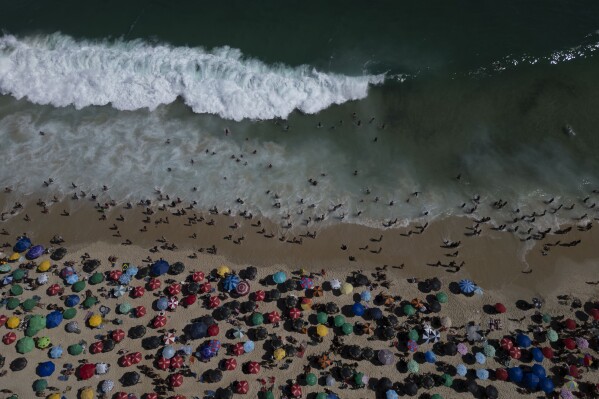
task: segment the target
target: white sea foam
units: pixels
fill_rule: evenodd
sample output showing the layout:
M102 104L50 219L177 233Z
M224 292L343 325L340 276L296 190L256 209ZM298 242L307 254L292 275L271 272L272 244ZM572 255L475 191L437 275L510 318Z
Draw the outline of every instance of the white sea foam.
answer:
M321 72L309 66L290 67L283 65L268 65L258 60L244 57L240 50L227 47L217 48L209 51L202 48L178 47L162 44L151 44L141 40L129 41L99 41L77 40L65 35L57 33L43 36L19 37L8 35L0 37L0 92L37 103L61 107L72 105L78 109L92 105L110 105L120 110L153 109L162 104L172 103L179 97L197 113L216 114L224 118L236 120L285 118L296 109L305 113L315 113L332 105L366 97L370 85L383 83L384 75L348 76Z

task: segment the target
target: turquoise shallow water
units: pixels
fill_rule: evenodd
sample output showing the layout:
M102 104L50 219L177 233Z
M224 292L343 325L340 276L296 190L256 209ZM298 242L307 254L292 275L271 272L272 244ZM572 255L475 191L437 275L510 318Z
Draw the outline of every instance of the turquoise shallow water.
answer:
M70 2L23 1L4 5L0 23L5 35L0 38L0 116L1 156L10 167L0 171L0 183L31 193L40 190L42 180L53 175L58 189L67 193L72 180L82 180L89 191L109 182L115 199L145 197L157 186L208 207L216 204L276 216L283 214L326 215L328 219L380 224L385 219L411 220L428 212L431 216L461 213L460 204L479 193L488 205L499 197L510 202L505 218L512 208L535 209L542 197L582 198L597 184L599 139L596 131L599 82L598 47L599 3L589 1L465 2L376 2L376 7L366 2L238 2L198 3L170 1L136 2ZM329 214L327 208L342 202L342 209ZM415 190L423 193L406 203ZM307 179L318 179L315 187Z

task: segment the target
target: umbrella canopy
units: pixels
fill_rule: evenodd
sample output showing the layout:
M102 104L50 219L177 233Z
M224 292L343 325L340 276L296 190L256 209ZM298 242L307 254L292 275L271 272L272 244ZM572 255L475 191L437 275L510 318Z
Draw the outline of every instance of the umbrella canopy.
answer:
M314 282L311 278L307 277L302 277L300 280L300 284L301 288L305 290L314 288Z
M237 362L235 358L229 358L224 361L224 366L225 370L231 371L236 369L237 367Z
M152 322L152 326L155 328L161 328L165 326L167 322L167 320L165 316L163 315L157 315L153 320Z
M18 340L16 344L16 348L17 352L21 354L25 354L31 351L34 347L34 340L30 337L26 336Z
M250 374L257 374L259 373L261 368L259 363L254 361L250 361L252 362L248 362L246 366L246 372Z
M79 355L83 352L83 348L82 345L78 344L72 344L67 347L67 352L71 355L75 356Z
M247 394L249 390L249 383L246 381L238 381L235 386L235 389L238 394Z
M104 344L103 341L98 341L93 343L92 343L90 347L90 352L93 354L102 353L104 348Z
M232 274L228 274L223 281L223 288L227 291L231 291L235 290L238 285L240 281L240 278L236 275Z
M474 292L476 288L476 286L471 280L465 279L463 279L459 281L459 287L462 293L469 294Z
M394 363L395 359L394 355L391 351L387 349L382 349L384 350L379 350L377 356L378 360L384 365L390 365Z
M11 344L16 341L17 336L16 335L14 332L9 332L5 334L2 339L2 342L7 345Z
M249 294L250 290L250 284L245 280L241 281L240 281L235 289L236 294L242 296Z
M273 275L273 280L276 284L280 284L285 282L287 280L287 276L285 272L281 271L277 272Z
M36 369L36 374L41 377L46 377L50 376L54 373L55 369L55 367L54 363L50 361L46 361L46 362L39 363Z
M90 363L87 363L80 366L77 371L77 374L80 379L85 380L89 379L94 375L95 375L96 368L94 364Z
M345 295L351 294L353 291L354 286L350 283L346 282L341 285L340 292Z
M37 379L39 380L35 380L32 386L34 391L38 393L43 391L47 388L48 384L47 380L43 379Z
M46 328L56 328L61 323L63 319L63 315L60 311L56 310L46 316Z
M150 273L155 277L160 276L168 272L169 268L169 263L163 260L159 260L152 265L150 269Z
M408 361L407 366L409 372L412 373L417 373L419 370L419 365L416 361L412 359L413 360Z
M298 384L293 384L290 389L290 392L293 397L301 397L302 395L302 389L300 385Z
M440 334L438 330L436 330L428 328L424 330L422 338L424 339L426 343L431 343L429 342L435 343L439 342L440 338Z
M114 381L112 380L106 380L102 382L101 388L102 392L106 393L111 392L114 388Z
M524 334L518 334L516 337L516 342L519 347L524 348L528 348L532 343L531 339L526 335Z

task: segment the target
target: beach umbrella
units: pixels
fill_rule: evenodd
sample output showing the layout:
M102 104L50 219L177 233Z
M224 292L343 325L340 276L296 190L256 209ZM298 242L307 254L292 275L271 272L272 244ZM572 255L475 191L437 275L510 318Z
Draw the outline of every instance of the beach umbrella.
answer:
M252 374L258 374L261 368L259 363L254 361L250 361L252 362L248 362L246 368L247 373Z
M156 316L155 316L152 322L153 329L154 328L161 328L165 326L167 322L167 320L165 316L163 315L158 315Z
M122 329L119 329L112 331L111 335L110 333L112 340L113 340L118 343L119 342L121 342L125 337L125 333Z
M18 307L21 303L18 298L13 297L9 297L6 301L6 308L9 310L13 310Z
M21 285L17 284L14 284L10 289L10 294L16 296L20 295L23 293L23 289Z
M115 282L118 281L123 274L121 270L115 270L117 269L110 271L108 275L109 275L109 279Z
M53 329L51 328L56 328L62 322L63 318L63 316L61 312L57 310L55 310L46 316L46 328Z
M435 354L431 351L427 351L426 353L425 351L425 358L426 362L430 363L434 363L436 362L436 358Z
M290 394L291 392L292 397L301 397L302 395L302 389L300 385L296 383L297 384L293 384L290 389Z
M546 377L546 371L544 367L542 365L538 364L534 364L531 369L532 373L541 379Z
M460 364L456 366L456 373L460 376L465 376L467 373L467 369L465 365L464 364Z
M173 346L171 345L166 345L162 350L161 354L162 356L163 357L170 360L175 354L176 352Z
M299 309L295 308L291 308L289 311L289 317L293 320L297 319L301 317L301 312Z
M563 338L563 343L566 349L573 350L576 348L576 342L574 339L570 338L565 338L564 340Z
M499 313L505 313L507 310L505 306L501 303L496 303L494 306L496 312Z
M167 370L170 366L170 359L168 359L164 357L160 357L156 363L158 368L162 370Z
M565 320L564 325L566 329L571 330L575 330L577 326L576 322L573 319L569 318Z
M506 338L502 338L500 342L500 345L503 350L509 351L514 345L513 346L513 342L510 338L504 337Z
M286 291L292 291L297 289L297 281L293 280L290 279L290 280L285 281L282 285Z
M28 249L25 257L29 260L33 260L43 255L44 251L44 247L41 245L36 245Z
M70 333L75 333L79 334L81 332L78 325L78 322L74 321L70 321L72 322L68 322L65 326L65 330Z
M212 290L211 284L208 282L206 282L200 285L200 292L203 293L210 293Z
M82 306L82 307L86 309L90 308L97 303L97 298L93 296L89 296L83 301Z
M576 346L581 349L588 349L589 347L589 341L584 338L580 337L576 337L575 340Z
M442 375L441 378L443 385L447 387L451 387L453 383L453 378L448 374L446 373Z
M54 296L61 292L62 290L62 288L57 284L51 284L46 291L49 296Z
M349 335L353 333L353 325L349 323L344 323L341 327L342 331L344 334L345 335Z
M103 352L104 346L103 342L102 341L99 341L92 343L90 347L90 352L93 354L95 354Z
M245 351L243 347L243 343L239 342L234 345L231 351L235 356L239 356L245 353Z
M163 311L167 309L168 307L168 298L164 297L160 297L156 302L156 308L161 311Z
M123 367L130 367L132 364L132 358L128 356L122 356L119 360L119 364Z
M192 281L197 283L205 279L205 274L201 271L195 271L197 272L193 272L191 276Z
M134 385L138 383L140 379L140 377L139 373L132 371L130 372L125 372L121 378L121 383L125 386L130 386Z
M109 379L102 382L101 388L102 392L106 393L111 392L114 388L114 381Z
M435 296L438 302L443 304L448 302L448 297L446 293L442 292L438 292Z
M540 379L539 387L544 393L549 394L553 393L553 392L555 388L553 381L549 378L544 378Z
M521 357L521 351L519 347L513 346L509 351L509 355L514 359L520 359Z
M88 325L93 328L95 328L99 327L102 323L103 321L101 315L97 314L93 314L88 320Z
M345 320L344 316L340 315L336 315L334 318L334 326L337 327L341 327L344 323L345 325L346 320Z
M44 349L50 346L51 342L49 338L44 336L45 337L42 337L38 338L36 344L39 349Z
M280 322L281 320L280 314L276 311L271 311L273 312L267 313L267 317L269 321L269 322L274 324Z
M347 295L352 293L354 288L353 285L347 282L346 282L342 284L340 290L341 294Z
M599 321L599 308L593 308L590 312L590 314L593 318L595 321Z
M255 348L255 343L252 341L248 340L243 344L243 348L245 352L245 353L249 353L253 351Z
M416 383L412 381L409 381L405 383L404 387L404 391L407 395L411 396L415 396L417 393L419 388L417 384Z
M407 316L411 316L415 314L416 312L415 308L410 304L405 304L402 309L404 314Z
M17 358L16 358L11 362L9 367L11 371L19 371L23 370L27 366L28 362L26 358L24 357L19 357Z
M300 285L303 290L312 289L314 286L314 282L311 278L307 277L302 277L300 280Z
M145 326L141 325L136 325L138 326L133 326L128 332L128 336L133 339L137 339L141 338L145 335L147 331Z
M370 318L377 321L382 319L383 317L383 313L381 310L381 309L374 307L376 308L370 308L368 311ZM360 305L363 307L362 305L358 303L358 305Z
M232 358L229 358L224 361L224 366L225 370L230 371L235 370L237 367L237 363L236 359Z
M208 301L208 307L212 309L214 309L218 307L218 305L219 307L221 302L219 297L215 295L216 296L211 296Z
M145 291L144 287L140 286L136 286L138 287L134 287L131 292L131 296L134 298L138 298L142 297L145 293Z
M11 329L15 329L20 325L21 321L17 316L12 316L7 319L6 324L7 328Z
M477 369L476 372L477 378L482 379L480 380L485 380L489 378L489 374L488 370L484 369Z
M128 355L127 356L130 360L132 364L137 364L141 362L142 358L142 354L139 352L135 352Z
M38 284L43 285L48 283L49 279L47 272L42 274L38 275L37 280Z
M419 367L418 363L414 360L413 359L409 361L408 360L407 367L409 372L412 373L418 373L419 369Z
M333 279L329 282L330 284L332 289L340 289L341 287L341 282L337 279Z
M429 342L435 343L439 342L440 338L440 334L438 330L431 329L429 328L430 329L425 329L422 337L425 341L427 343L431 343Z
M496 350L494 346L488 344L483 347L483 353L488 357L494 357L496 353Z
M524 375L523 383L527 386L527 388L533 391L537 390L540 381L539 377L532 373L528 373Z
M78 274L71 274L65 278L65 283L69 285L73 285L79 282L79 278ZM76 292L79 292L75 289L72 289Z
M163 339L162 340L165 345L171 345L175 343L176 341L176 335L173 333L166 333L163 337Z
M334 386L336 382L334 377L332 375L328 375L325 380L326 387L327 386Z
M125 303L121 303L118 307L118 310L120 314L126 314L130 312L132 308L131 304L127 303L129 302L123 302Z
M181 293L182 287L182 285L178 283L173 283L167 287L167 291L169 296L175 296Z
M372 295L370 290L365 290L360 293L360 297L362 301L366 302L370 302L372 298Z
M287 276L285 272L281 271L277 272L273 275L273 280L276 284L280 284L285 282L287 280Z
M8 332L3 336L2 341L4 344L9 345L16 341L17 336L16 335L14 332Z
M168 272L169 268L169 264L165 261L161 259L153 264L150 268L150 272L154 277L160 276Z
M516 337L516 342L519 347L523 348L527 348L531 346L532 342L530 338L527 335L523 334L518 334Z
M307 373L305 376L305 381L308 386L313 386L317 384L317 376L313 373Z
M361 350L359 346L357 345L352 345L348 347L347 346L347 351L350 357L354 359L359 360L361 357Z
M524 376L523 370L519 367L513 367L509 369L508 370L508 375L510 380L516 383L520 383L523 380Z
M47 380L43 379L38 379L34 381L32 386L34 391L37 393L39 393L43 391L47 388L48 384Z
M443 399L443 397L439 394L433 394L431 397L431 399Z
M329 302L325 304L325 309L328 314L332 314L340 312L339 311L339 307L333 302Z
M34 342L32 338L27 336L18 340L16 344L16 348L17 352L21 354L25 354L31 351L34 347Z
M227 291L231 291L235 290L238 285L240 281L240 279L237 275L232 274L228 275L227 275L223 281L223 288Z
M112 289L112 291L113 295L118 298L126 294L128 291L127 287L122 285L120 285Z
M507 381L508 377L509 377L508 372L509 371L503 368L499 368L495 370L495 376L497 380L503 381Z
M178 275L184 272L185 268L185 265L181 262L175 262L175 263L171 265L168 272L172 275Z
M147 350L156 349L162 344L162 341L160 337L156 336L149 336L151 337L147 337L142 340L142 347Z
M316 332L318 336L323 337L327 335L328 333L328 329L325 325L321 324L318 324L316 328Z
M480 326L476 325L469 325L466 327L466 331L467 339L470 341L477 341L481 339L481 335L479 334L480 328Z
M83 352L83 348L82 345L78 344L72 344L67 347L67 352L71 355L75 356L79 355Z
M104 276L103 274L99 272L95 272L88 280L88 282L92 285L96 285L102 283L104 280Z
M91 377L95 375L96 368L94 364L92 363L87 363L82 365L78 368L77 373L78 377L82 380L86 380L91 378Z
M328 321L328 316L326 313L322 312L318 312L316 316L317 322L320 324L326 324Z
M115 345L115 341L112 339L106 339L102 341L103 343L103 353L107 353L112 351L114 349Z
M387 340L395 338L396 334L395 330L391 327L387 327L382 330L382 335L383 339Z
M83 291L86 287L86 282L82 280L76 281L78 282L73 283L72 288L73 292L77 292L76 293Z
M377 356L378 360L384 365L390 365L394 363L395 359L394 355L393 354L390 350L384 349L383 350L379 350Z
M477 363L481 364L485 364L486 362L486 356L481 352L477 352L475 355L475 359Z
M266 295L265 291L261 290L257 290L259 291L254 292L252 296L255 302L256 301L264 301L266 297Z
M183 302L185 306L190 306L196 302L197 298L197 296L193 294L189 294L191 295L188 295L183 298Z
M77 295L69 295L65 300L65 306L69 307L73 307L79 304L80 302L80 297Z
M249 294L250 290L250 285L247 281L243 280L244 281L240 281L235 289L237 295L242 296Z
M55 367L54 363L50 361L46 361L46 362L39 363L36 369L36 374L40 377L46 377L50 376L54 373L55 369Z
M252 323L252 325L257 326L258 326L264 323L264 318L262 314L258 312L257 312L253 314L251 319Z
M32 244L31 240L27 237L25 236L21 236L23 237L19 237L17 241L13 247L13 250L18 253L21 253L26 251L30 248Z
M218 325L216 324L212 324L214 325L210 325L207 330L207 335L211 337L213 337L219 334L220 331Z
M534 361L539 362L543 362L541 361L545 358L544 357L542 350L538 348L533 348L531 351L532 356Z
M175 297L169 297L168 300L167 304L167 308L170 310L175 310L179 304L179 302L177 298Z
M550 342L554 342L558 341L559 338L557 333L556 331L552 329L548 329L547 332L547 338Z
M310 310L312 307L312 301L311 299L307 297L303 297L300 301L300 306L302 310Z
M247 394L249 390L249 383L246 381L238 381L235 386L235 389L236 393L241 394Z
M463 279L459 281L459 287L462 293L469 294L474 292L476 288L475 284L470 280L468 279Z
M155 278L151 278L148 282L146 286L147 286L148 290L152 290L151 291L158 289L161 285L161 281L159 279Z
M413 352L417 351L418 347L416 341L410 339L407 343L407 347L409 351Z

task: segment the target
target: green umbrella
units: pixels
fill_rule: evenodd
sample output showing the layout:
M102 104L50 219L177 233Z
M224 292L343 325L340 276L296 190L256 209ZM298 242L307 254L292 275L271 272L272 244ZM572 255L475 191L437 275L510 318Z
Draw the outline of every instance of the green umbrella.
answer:
M12 274L12 275L14 281L18 281L22 280L25 276L26 272L24 269L16 269Z
M433 394L431 397L431 399L443 399L443 397L439 394Z
M326 324L328 320L328 315L324 312L318 312L316 316L317 318L317 323L320 324Z
M403 308L403 311L405 315L410 316L414 315L416 311L414 307L410 304L405 304Z
M18 353L23 354L30 352L34 347L34 340L30 337L26 336L18 340L16 344L16 349Z
M549 329L547 332L547 338L548 338L550 342L556 342L558 339L558 335L556 331L552 329Z
M89 297L88 297L83 301L82 306L83 308L87 309L91 307L97 303L98 301L96 297L91 296Z
M17 284L16 284L12 286L10 290L10 294L16 296L20 295L23 293L23 289L21 285Z
M340 315L336 315L334 318L334 326L337 327L341 327L344 323L345 325L345 320L344 316Z
M451 387L453 383L453 378L448 374L444 374L441 376L443 383L443 385L447 387Z
M47 337L40 337L37 341L37 346L39 349L43 349L47 348L50 344L51 342L49 338Z
M407 364L408 371L411 373L416 373L419 371L419 367L418 363L414 360L412 358Z
M410 340L417 341L419 340L419 335L417 330L415 329L411 329L408 333L408 337Z
M46 324L46 318L43 316L37 315L35 315L29 319L28 327L27 328L25 334L30 337L34 336L35 335L40 331L45 328Z
M100 283L104 281L104 276L102 273L98 272L96 272L88 280L91 285L95 285Z
M17 298L13 297L9 297L7 301L6 306L8 310L13 310L17 308L20 304L20 300Z
M47 380L43 379L37 379L39 380L35 380L32 387L33 387L33 390L37 393L44 391L47 388L48 384Z
M8 264L4 264L0 265L0 273L6 273L10 271L11 271L11 266Z
M309 386L313 386L316 385L317 381L317 376L313 373L307 373L305 377L306 384Z
M63 313L63 318L67 320L73 319L76 315L77 314L77 310L74 308L67 308Z
M353 325L349 323L345 323L341 326L343 333L346 335L350 335L352 332L353 334Z
M355 384L359 386L363 385L363 381L364 373L360 372L354 375L354 380Z
M262 325L264 321L264 317L262 313L257 312L252 315L252 325L257 326Z
M266 391L260 392L260 398L263 399L275 399L274 393L273 392L269 390L270 391Z
M438 292L436 295L437 301L440 303L447 303L448 301L448 297L446 293L444 292Z
M120 314L125 314L131 311L132 307L128 302L123 302L125 303L120 304L118 309Z
M327 399L327 393L323 392L319 392L316 396L316 399Z
M545 323L550 323L552 320L552 316L547 313L546 313L542 315L542 321Z
M24 310L26 311L30 311L37 305L38 301L32 298L28 298L30 299L25 300L21 305Z
M484 354L488 357L494 357L496 353L496 350L494 346L486 344L483 348L483 350Z
M68 345L67 352L71 355L76 356L81 354L83 351L83 347L79 344L74 344L69 346Z
M82 291L86 288L86 284L85 281L81 280L78 281L72 285L72 288L73 292L77 293Z

